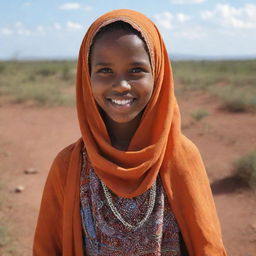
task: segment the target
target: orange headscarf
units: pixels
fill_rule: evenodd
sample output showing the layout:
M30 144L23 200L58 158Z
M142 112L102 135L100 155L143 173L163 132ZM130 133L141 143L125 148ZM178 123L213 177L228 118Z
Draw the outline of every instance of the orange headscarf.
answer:
M160 175L172 209L178 222L190 256L226 256L221 236L219 224L207 176L199 153L196 147L181 133L179 109L174 95L173 80L169 57L160 34L153 22L140 13L129 10L116 10L103 15L94 22L88 30L81 45L78 63L77 78L77 108L82 138L75 144L62 151L56 159L49 174L44 193L34 244L34 255L43 256L42 242L43 238L49 242L43 242L48 252L52 253L53 248L58 247L62 254L67 256L76 255L82 256L81 224L79 212L79 181L81 166L81 147L84 145L96 173L115 194L128 198L140 195L152 185L159 173ZM92 95L88 65L88 58L92 40L101 27L118 20L128 23L141 33L148 47L154 76L154 89L153 94L143 114L140 124L131 141L127 151L120 151L112 146L105 124ZM47 235L38 233L47 232L46 223L59 230ZM57 193L57 207L49 203L53 193ZM47 216L47 210L56 218ZM59 241L49 245L51 239ZM64 171L60 175L61 167ZM54 211L58 212L57 217Z

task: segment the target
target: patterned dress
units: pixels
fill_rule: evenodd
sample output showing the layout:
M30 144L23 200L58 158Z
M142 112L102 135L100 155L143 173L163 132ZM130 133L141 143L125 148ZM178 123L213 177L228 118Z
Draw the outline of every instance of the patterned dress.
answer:
M135 230L131 230L121 223L113 213L108 203L101 183L89 161L84 151L83 154L83 163L81 175L80 195L81 203L81 215L83 227L84 249L85 255L90 256L98 255L107 256L135 256L139 255L150 256L181 256L181 242L179 228L175 218L170 209L160 178L158 177L156 183L156 198L153 210L149 218L142 226ZM149 205L149 197L150 189L141 195L130 199L119 197L112 193L111 194L113 202L124 220L133 225L142 220Z

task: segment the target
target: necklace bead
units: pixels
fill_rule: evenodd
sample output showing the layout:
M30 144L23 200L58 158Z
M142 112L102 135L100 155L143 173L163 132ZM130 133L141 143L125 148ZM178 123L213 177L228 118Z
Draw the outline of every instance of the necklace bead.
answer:
M101 183L103 188L104 194L107 200L107 202L111 210L117 219L126 227L130 230L132 230L134 231L139 228L147 221L151 214L153 210L155 204L156 192L156 183L155 181L150 190L149 197L149 203L147 211L143 219L140 221L135 225L133 225L124 220L120 213L118 211L113 202L112 197L107 187L101 179L100 181Z
M104 192L105 197L110 208L115 217L128 229L134 231L139 228L147 221L151 214L155 205L156 193L156 182L154 182L154 183L150 189L149 196L149 201L147 211L143 219L140 221L135 225L133 225L124 220L124 219L120 213L118 211L113 202L111 194L109 190L102 180L100 179L101 184ZM86 155L85 151L82 152L83 160L83 168L85 167L84 165L86 162Z

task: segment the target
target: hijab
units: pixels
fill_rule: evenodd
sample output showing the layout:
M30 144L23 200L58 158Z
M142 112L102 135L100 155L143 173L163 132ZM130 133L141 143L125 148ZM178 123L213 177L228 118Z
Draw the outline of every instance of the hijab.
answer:
M81 168L81 147L85 147L89 158L96 173L112 192L121 197L130 198L140 195L152 186L159 174L160 176L172 210L177 220L190 256L225 256L226 252L223 245L219 223L207 175L199 151L193 143L181 133L180 112L174 93L174 84L170 61L162 38L154 23L141 13L130 10L122 9L109 12L100 17L91 25L86 34L81 45L77 68L76 96L77 100L77 111L82 138L59 154L52 166L47 182L41 206L52 194L49 184L60 183L55 179L60 179L63 188L60 200L61 209L55 209L64 213L61 218L63 225L59 237L64 256L82 255L81 223L79 208L79 180ZM116 21L124 21L140 32L148 47L154 80L154 89L151 98L144 111L139 125L129 144L127 151L122 151L113 147L104 122L92 94L88 60L93 39L101 28ZM53 223L44 213L40 213L34 247L39 252L40 229L46 221ZM65 171L60 175L53 175L52 173L60 172L60 164Z

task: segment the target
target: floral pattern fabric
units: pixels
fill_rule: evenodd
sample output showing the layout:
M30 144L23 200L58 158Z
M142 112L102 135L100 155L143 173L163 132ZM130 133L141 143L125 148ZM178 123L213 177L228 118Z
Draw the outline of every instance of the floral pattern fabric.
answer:
M116 218L107 202L101 183L89 161L84 151L83 154L83 165L81 173L80 195L81 203L81 215L83 227L84 243L84 249L85 255L90 256L102 255L103 256L137 256L141 255L146 256L181 256L179 228L175 218L170 209L160 178L158 177L156 182L156 198L153 211L148 219L142 226L135 230L131 230L125 226ZM135 225L144 217L149 205L149 197L150 189L141 195L130 199L119 197L111 193L112 199L115 206L123 218L130 224Z

